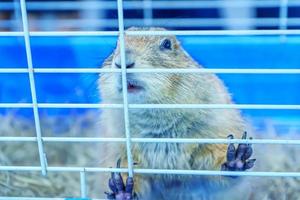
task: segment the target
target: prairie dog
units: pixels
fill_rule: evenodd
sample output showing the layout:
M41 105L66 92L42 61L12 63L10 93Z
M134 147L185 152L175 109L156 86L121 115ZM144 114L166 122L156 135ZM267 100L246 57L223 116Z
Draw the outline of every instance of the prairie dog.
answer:
M238 110L232 109L129 109L131 137L144 138L226 138L229 134L233 134L239 139L245 128L245 124ZM137 73L133 74L127 74L128 103L155 104L183 104L231 104L232 100L224 84L216 75L211 74ZM152 200L168 199L172 200L201 199L239 199L238 195L242 195L240 199L247 199L249 194L249 187L244 184L242 178L211 176L163 175L135 174L134 179L135 185L134 189L139 199ZM226 162L227 144L192 144L170 143L132 143L132 153L136 168L171 169L202 170L221 170L221 166ZM126 58L126 68L203 68L197 62L193 60L181 46L175 36L125 36ZM107 74L100 75L99 86L103 103L123 103L121 74ZM111 109L105 109L101 116L101 137L125 137L123 110ZM100 152L101 167L114 167L118 158L122 158L121 167L127 167L126 149L124 144L109 143L104 144ZM121 68L120 48L119 41L116 50L104 61L103 68ZM133 31L142 30L166 30L162 28L129 28ZM250 164L244 170L253 167L254 161L247 163L245 159L245 165ZM108 177L102 177L102 181L107 185ZM243 188L243 192L237 192L235 188ZM107 186L102 186L103 190L108 191Z

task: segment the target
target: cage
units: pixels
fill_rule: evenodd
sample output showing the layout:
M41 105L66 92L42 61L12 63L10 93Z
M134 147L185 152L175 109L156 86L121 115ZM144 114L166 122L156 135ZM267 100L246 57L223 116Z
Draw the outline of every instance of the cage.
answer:
M128 173L130 177L136 174L169 174L211 176L226 176L265 177L274 184L259 184L263 178L257 179L257 193L262 194L268 199L297 199L299 192L300 161L298 157L300 122L299 70L300 34L300 0L256 0L233 1L227 0L205 1L165 1L161 0L125 1L121 0L109 1L16 1L0 1L0 74L1 78L0 113L1 123L0 152L0 199L103 199L106 195L98 193L99 173L119 172ZM136 143L184 143L211 144L246 143L240 139L231 140L224 138L141 138L131 137L129 112L133 109L239 109L244 117L249 120L256 133L255 139L246 141L260 147L260 154L256 155L258 159L266 159L259 171L236 172L205 170L135 168L131 159L131 144ZM229 89L236 104L145 104L129 103L127 90L123 90L123 102L119 104L103 104L97 92L97 80L99 74L109 73L122 75L122 88L126 88L127 74L152 74L156 73L191 74L217 74ZM176 35L184 48L205 69L179 69L175 68L143 69L126 69L125 36L161 36ZM97 124L98 117L104 109L118 109L123 111L125 129L124 138L102 138ZM107 142L127 145L128 168L100 166L95 149ZM119 36L122 59L122 69L109 69L99 68L115 47ZM170 29L166 31L129 31L125 29L132 26L161 26ZM264 158L264 153L270 155Z

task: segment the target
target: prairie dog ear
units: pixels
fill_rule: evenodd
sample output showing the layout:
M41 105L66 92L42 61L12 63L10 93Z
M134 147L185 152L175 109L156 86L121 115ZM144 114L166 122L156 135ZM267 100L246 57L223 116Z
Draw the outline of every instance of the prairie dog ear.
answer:
M170 38L173 44L173 48L176 50L180 49L180 45L181 45L180 41L176 38L178 37L172 35L171 37L170 35Z
M180 47L180 43L176 38L174 44L174 49L178 50Z

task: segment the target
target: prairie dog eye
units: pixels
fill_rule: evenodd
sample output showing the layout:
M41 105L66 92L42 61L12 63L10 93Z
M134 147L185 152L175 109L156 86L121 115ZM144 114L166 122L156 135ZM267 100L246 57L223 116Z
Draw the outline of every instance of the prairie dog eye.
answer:
M161 42L160 46L160 50L171 50L172 48L172 44L170 39L165 39Z

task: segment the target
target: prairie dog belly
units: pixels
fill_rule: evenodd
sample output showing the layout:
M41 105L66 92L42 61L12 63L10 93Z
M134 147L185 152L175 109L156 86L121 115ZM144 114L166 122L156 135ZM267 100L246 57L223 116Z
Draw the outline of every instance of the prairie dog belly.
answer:
M139 144L140 157L143 158L143 161L139 162L142 168L143 167L157 169L190 169L190 167L189 163L191 154L188 153L186 148L187 146L186 144L168 143L143 143Z

